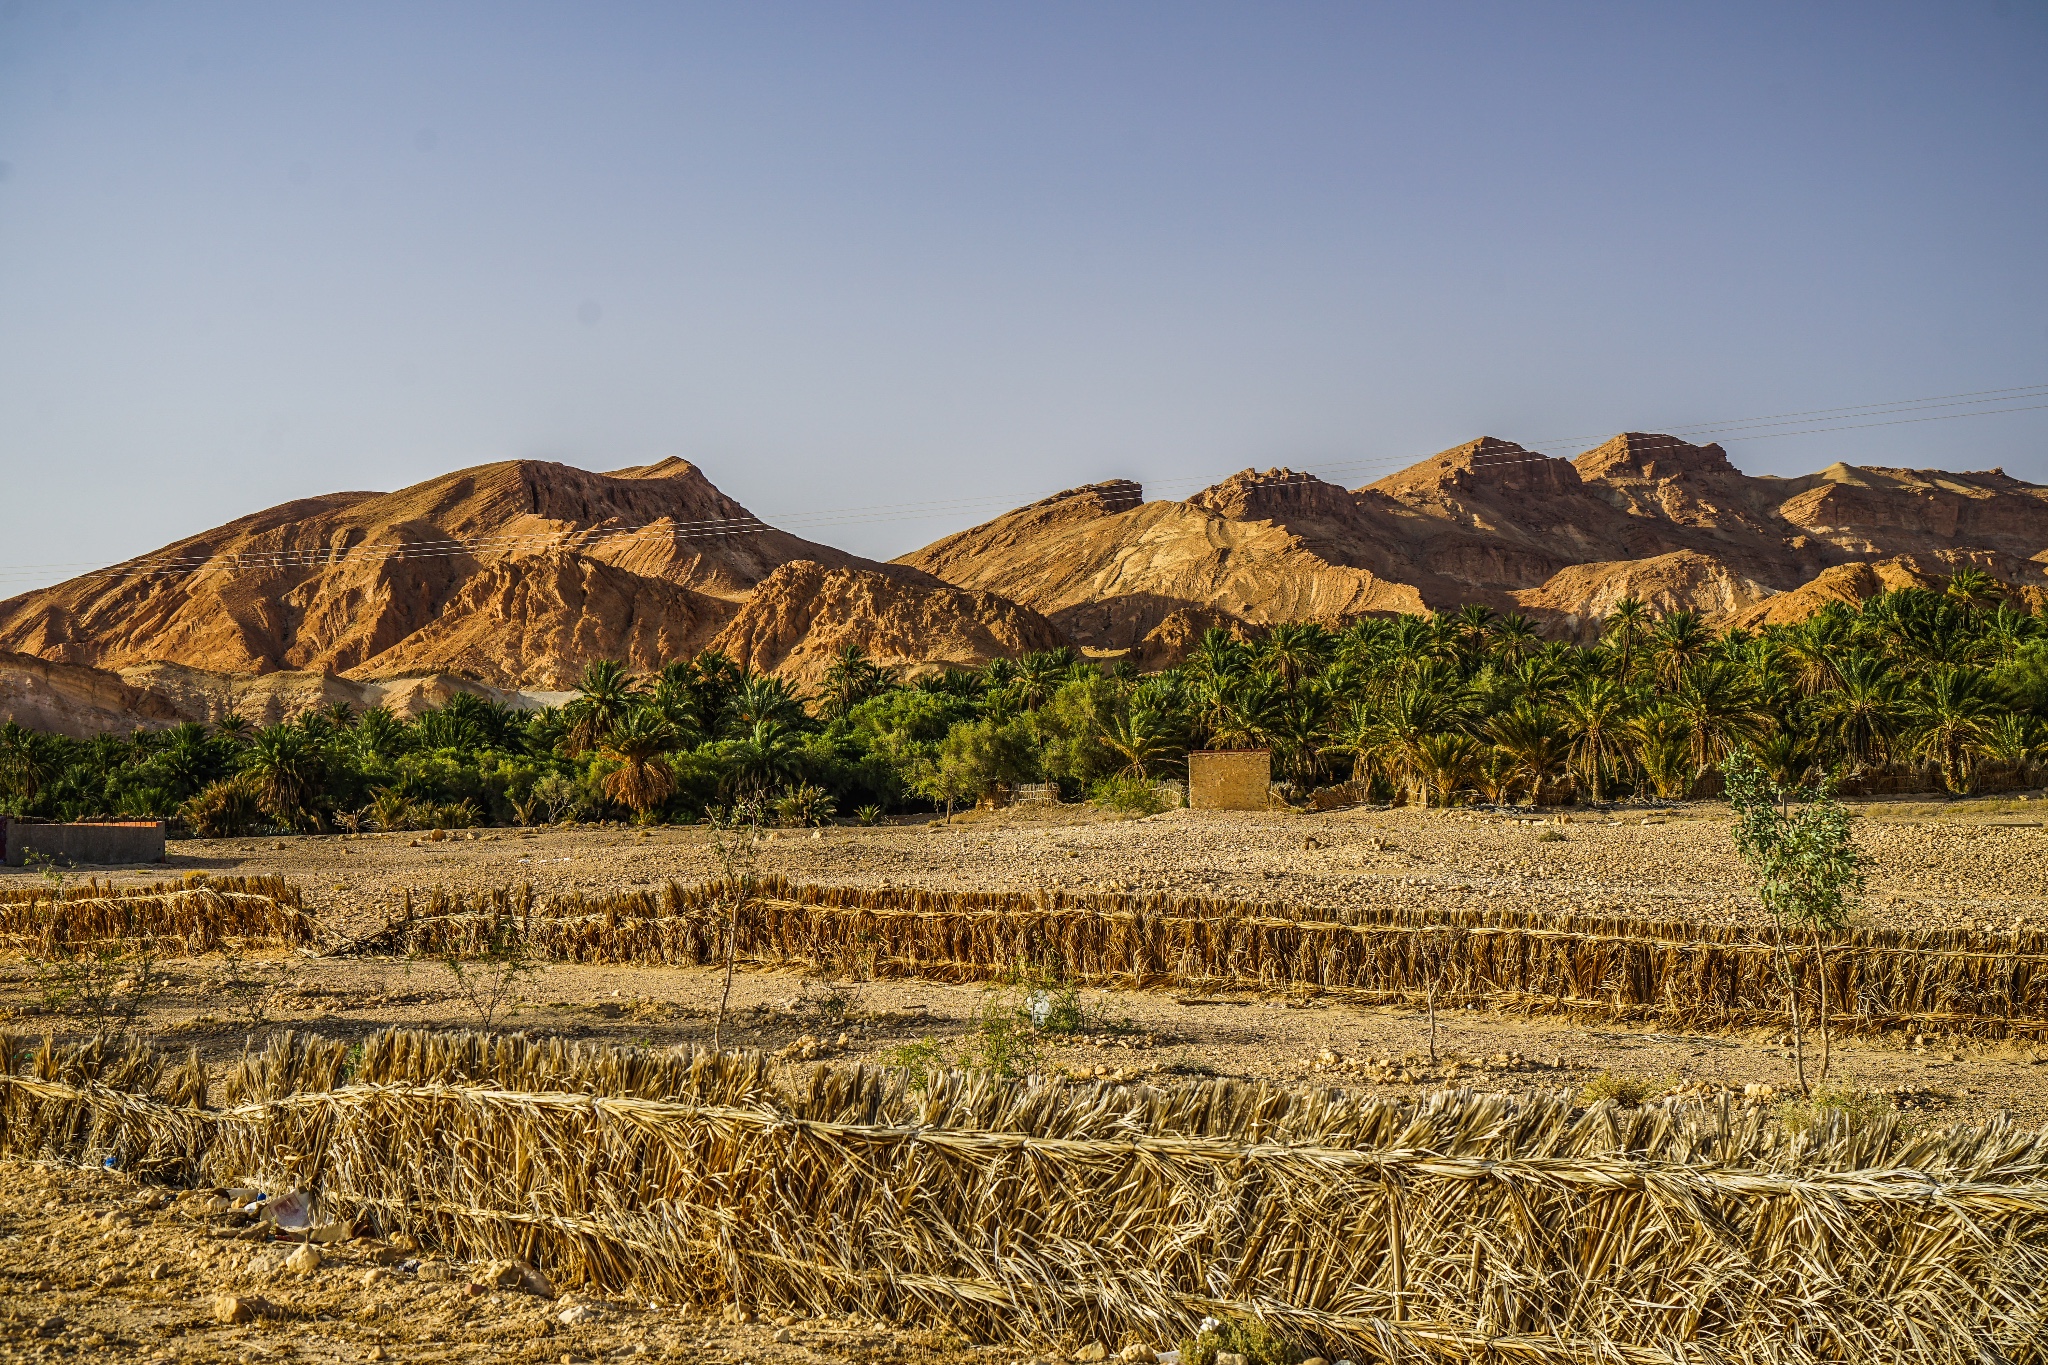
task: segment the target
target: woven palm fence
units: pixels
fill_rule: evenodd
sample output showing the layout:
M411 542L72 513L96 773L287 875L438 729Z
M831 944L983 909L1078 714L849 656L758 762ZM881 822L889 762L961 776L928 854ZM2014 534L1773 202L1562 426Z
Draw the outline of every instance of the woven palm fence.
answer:
M216 880L198 884L162 883L144 888L82 887L60 895L25 896L18 890L0 898L0 951L25 951L45 955L69 951L142 947L193 954L211 951L230 939L244 944L280 946L310 943L317 930L298 890L279 877Z
M845 1312L952 1327L982 1339L1166 1342L1208 1315L1260 1319L1307 1351L1368 1361L2041 1361L2048 1356L2048 1136L2001 1125L1920 1137L1891 1122L1790 1135L1760 1118L1717 1107L1572 1108L1567 1101L1440 1092L1413 1102L1213 1081L1155 1088L1010 1082L954 1073L911 1092L900 1074L829 1066L780 1089L755 1055L591 1049L507 1038L382 1032L360 1048L289 1036L236 1070L217 1110L200 1107L175 1062L152 1066L118 1050L83 1060L46 1049L0 1076L0 1152L314 1192L326 1214L420 1239L458 1258L523 1258L561 1282L765 1312Z
M1136 988L1305 990L1369 1002L1419 1002L1428 989L1443 1003L1665 1022L1699 1029L1782 1021L1788 973L1812 1015L1823 971L1804 945L1785 953L1767 930L1744 926L1535 911L1353 908L1322 913L1208 899L1111 895L972 893L804 886L764 877L738 897L736 956L752 966L827 964L877 975L984 981L1028 962L1071 981ZM1831 1023L1847 1031L1927 1026L1997 1036L2048 1033L2048 933L1855 928L1831 937L1823 954ZM542 957L587 962L704 963L722 961L734 887L671 884L657 891L542 900L524 886L476 896L406 897L403 915L369 946L410 953L471 953L514 939Z

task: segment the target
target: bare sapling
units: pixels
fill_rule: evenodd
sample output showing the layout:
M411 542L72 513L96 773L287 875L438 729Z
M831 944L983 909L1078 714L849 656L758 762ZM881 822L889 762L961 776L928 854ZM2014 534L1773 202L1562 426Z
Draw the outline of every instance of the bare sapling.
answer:
M712 811L710 820L714 857L720 869L720 901L725 913L723 952L723 983L714 1022L713 1047L719 1050L735 972L737 936L741 913L754 894L758 875L760 835L760 803L748 802L724 812Z

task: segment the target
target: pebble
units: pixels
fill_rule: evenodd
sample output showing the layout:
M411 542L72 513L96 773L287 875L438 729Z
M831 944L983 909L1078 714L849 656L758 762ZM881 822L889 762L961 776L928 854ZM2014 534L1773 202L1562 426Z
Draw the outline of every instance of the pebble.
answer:
M315 1247L309 1244L301 1244L285 1259L285 1269L297 1274L309 1274L317 1270L322 1263L322 1253Z
M577 1304L564 1309L557 1317L557 1321L566 1326L575 1326L594 1321L598 1316L597 1311L587 1305Z

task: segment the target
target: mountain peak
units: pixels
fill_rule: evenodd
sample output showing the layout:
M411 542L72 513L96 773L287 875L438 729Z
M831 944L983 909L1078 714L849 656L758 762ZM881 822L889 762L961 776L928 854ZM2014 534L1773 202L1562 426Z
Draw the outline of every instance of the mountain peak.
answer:
M1573 463L1583 479L1619 477L1623 478L1664 479L1689 474L1739 474L1721 446L1716 443L1695 445L1668 434L1624 432L1576 457Z

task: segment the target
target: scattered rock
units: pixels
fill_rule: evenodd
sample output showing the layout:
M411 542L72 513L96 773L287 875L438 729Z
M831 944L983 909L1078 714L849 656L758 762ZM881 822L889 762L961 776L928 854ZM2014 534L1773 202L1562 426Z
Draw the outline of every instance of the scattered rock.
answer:
M777 1329L773 1335L773 1342L785 1344L792 1342L796 1339L792 1330L786 1326Z
M322 1253L315 1247L309 1244L302 1244L287 1256L284 1264L286 1269L297 1274L309 1274L317 1270L322 1263Z
M373 1288L381 1284L387 1283L393 1279L393 1273L385 1267L380 1266L370 1268L363 1273L362 1282L365 1288Z
M216 1298L214 1305L214 1316L218 1322L231 1325L242 1324L265 1318L278 1316L279 1309L261 1296L247 1295L222 1295Z
M1124 1348L1118 1354L1118 1359L1128 1365L1154 1365L1158 1358L1157 1352L1151 1347L1142 1343L1135 1343Z
M1073 1357L1076 1361L1093 1363L1106 1360L1109 1354L1108 1350L1100 1341L1088 1343L1075 1352Z
M596 1310L585 1304L575 1304L563 1310L556 1318L562 1325L572 1327L595 1321L599 1315Z

